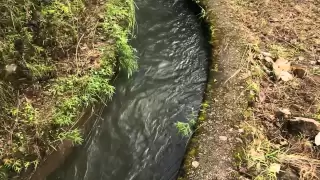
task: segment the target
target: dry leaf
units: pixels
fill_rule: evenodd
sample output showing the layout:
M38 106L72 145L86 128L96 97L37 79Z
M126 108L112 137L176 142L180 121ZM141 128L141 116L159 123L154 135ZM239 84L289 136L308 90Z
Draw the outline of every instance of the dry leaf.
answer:
M286 71L282 71L279 75L279 77L278 78L286 82L293 79L293 77L290 73Z
M272 163L274 164L271 164L269 168L269 172L275 173L279 173L281 168L281 165L276 163Z
M275 74L279 79L281 74L283 72L287 72L291 70L291 63L286 60L282 58L280 58L275 62L273 64L273 69Z

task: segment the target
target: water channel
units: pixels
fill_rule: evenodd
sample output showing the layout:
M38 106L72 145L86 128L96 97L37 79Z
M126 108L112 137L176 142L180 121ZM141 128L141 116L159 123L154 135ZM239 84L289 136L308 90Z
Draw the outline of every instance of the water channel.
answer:
M84 144L76 149L67 159L64 164L46 179L52 180L168 180L175 179L183 158L188 138L184 138L179 135L174 124L179 121L188 122L192 115L197 115L201 104L207 79L208 58L210 54L210 48L199 15L199 11L190 0L136 0L136 16L137 20L136 37L131 41L132 45L137 51L139 69L128 79L126 74L120 74L115 81L116 92L111 102L105 107L101 116L97 119Z

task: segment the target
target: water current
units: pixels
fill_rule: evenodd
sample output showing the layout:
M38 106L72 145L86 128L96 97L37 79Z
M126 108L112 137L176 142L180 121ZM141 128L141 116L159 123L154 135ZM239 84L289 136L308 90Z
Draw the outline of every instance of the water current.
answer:
M175 179L182 162L188 138L180 136L174 124L179 121L186 122L198 114L206 84L209 52L210 48L197 9L189 0L136 0L136 12L137 24L135 36L131 42L132 46L137 50L139 69L129 78L124 74L120 74L114 81L116 92L111 102L107 104L99 118L97 117L92 129L82 146L76 148L74 152L68 157L64 164L46 179L53 180L168 180Z

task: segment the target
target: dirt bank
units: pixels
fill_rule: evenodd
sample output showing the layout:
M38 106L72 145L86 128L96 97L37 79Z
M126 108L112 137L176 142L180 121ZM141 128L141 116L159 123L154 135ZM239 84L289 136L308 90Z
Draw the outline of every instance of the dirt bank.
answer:
M311 1L303 2L291 0L282 1L216 0L204 0L198 2L204 8L203 15L211 26L214 64L211 68L211 82L208 86L203 112L199 119L199 127L191 141L181 173L181 179L314 179L318 178L319 158L317 135L320 129L319 122L319 65L320 46L319 29L319 9L320 5L318 1Z

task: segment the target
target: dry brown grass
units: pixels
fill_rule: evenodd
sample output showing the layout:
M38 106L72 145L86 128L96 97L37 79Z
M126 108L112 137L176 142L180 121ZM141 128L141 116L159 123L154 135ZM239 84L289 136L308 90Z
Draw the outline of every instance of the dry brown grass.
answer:
M241 36L248 43L247 60L247 67L241 70L242 75L247 82L247 86L246 90L248 97L250 109L244 113L247 122L242 125L248 132L246 138L247 145L244 149L244 158L246 165L241 167L242 173L246 174L255 179L277 179L281 173L277 172L267 171L275 164L281 164L281 171L288 167L298 170L299 179L319 179L319 173L317 173L320 169L319 150L312 143L314 137L297 137L289 133L291 131L284 128L285 119L296 116L314 118L319 120L319 93L320 84L317 74L319 68L320 46L320 1L273 0L258 1L248 0L234 0L228 3L242 32ZM308 75L301 77L296 77L292 80L287 82L279 81L274 77L272 66L265 62L263 56L264 52L271 53L273 61L283 57L295 66L306 71ZM278 117L277 112L283 108L289 109L291 113L290 117ZM292 74L297 75L292 67Z

